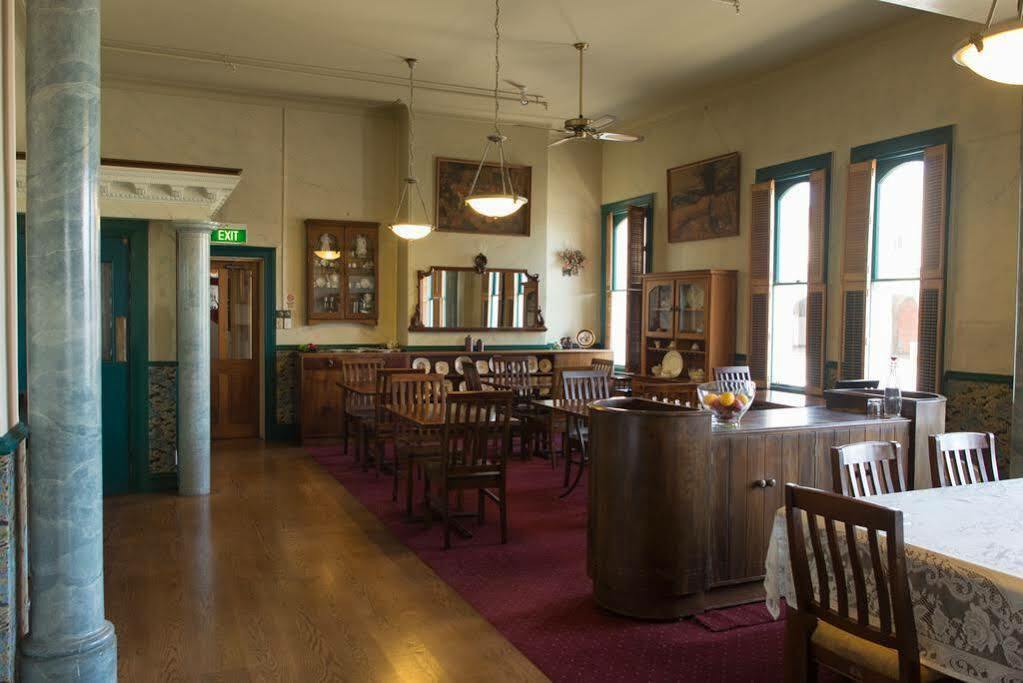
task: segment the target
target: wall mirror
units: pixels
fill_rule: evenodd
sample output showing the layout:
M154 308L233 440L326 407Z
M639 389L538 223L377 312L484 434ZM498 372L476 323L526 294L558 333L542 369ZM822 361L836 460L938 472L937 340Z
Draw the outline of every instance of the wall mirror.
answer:
M409 327L409 331L542 331L546 329L539 302L539 277L523 270L486 268L479 270L473 268L433 266L427 271L418 271L418 302Z

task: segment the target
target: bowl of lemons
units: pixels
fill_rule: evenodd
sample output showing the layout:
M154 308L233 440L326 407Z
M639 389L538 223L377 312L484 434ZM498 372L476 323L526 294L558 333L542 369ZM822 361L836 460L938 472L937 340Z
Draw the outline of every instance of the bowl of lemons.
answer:
M737 380L730 380L702 383L697 388L700 404L702 408L711 412L715 424L734 427L738 426L742 417L752 405L756 390L756 385L753 381Z

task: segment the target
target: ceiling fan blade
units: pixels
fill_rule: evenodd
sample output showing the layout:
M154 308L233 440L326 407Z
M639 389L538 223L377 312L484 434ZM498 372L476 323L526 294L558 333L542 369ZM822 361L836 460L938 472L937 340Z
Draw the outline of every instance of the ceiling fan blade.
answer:
M581 136L571 135L570 136L564 137L549 144L547 148L552 148L574 140L580 140L585 138Z
M643 136L639 136L627 134L610 132L598 132L593 137L598 140L612 142L639 142L643 140Z
M526 86L520 83L510 79L502 79L505 83L514 88L520 90L527 90Z
M612 115L604 115L594 120L593 120L589 127L595 131L599 131L615 123L619 119Z

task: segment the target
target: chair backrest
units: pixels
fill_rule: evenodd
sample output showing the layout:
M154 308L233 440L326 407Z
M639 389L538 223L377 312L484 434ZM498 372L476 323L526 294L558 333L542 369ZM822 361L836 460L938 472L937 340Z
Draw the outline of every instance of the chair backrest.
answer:
M632 380L632 397L643 398L682 405L697 403L697 392L694 384L688 383L648 381L636 375Z
M384 408L391 403L391 389L393 377L400 375L417 374L426 374L414 369L404 368L379 368L376 373L376 393L374 397L377 422L390 421L389 412Z
M495 355L493 359L493 372L500 385L500 390L511 390L520 396L529 394L531 390L531 382L528 362L525 358L513 357L506 357Z
M742 366L726 366L714 368L714 377L715 381L748 381L752 380L751 371L747 364Z
M831 447L831 463L834 493L857 498L905 491L906 485L901 460L901 445L895 441L871 441Z
M994 435L990 433L961 432L934 435L930 436L930 457L932 486L939 487L958 486L999 480L995 440Z
M342 382L375 382L378 371L384 368L384 360L380 359L373 360L357 359L342 359L341 368ZM347 392L347 405L348 409L372 408L374 404L373 396L363 394L357 394L353 392Z
M426 374L407 370L405 373L391 375L390 404L395 407L404 408L415 406L438 405L443 405L446 398L446 392L443 374Z
M835 387L837 389L878 389L880 382L879 380L862 379L842 379L840 380L836 380Z
M898 651L900 681L920 681L919 649L906 568L902 512L865 501L791 484L786 485L786 516L793 581L799 610L856 636ZM870 605L876 605L877 617L873 622L870 618ZM816 578L816 588L811 579L811 571ZM885 536L883 545L879 539L880 533Z
M591 360L591 369L602 371L609 377L613 374L614 368L614 361L611 359L600 359L596 358Z
M462 369L466 390L472 392L479 391L483 391L482 382L478 371L474 363L466 363L462 365Z
M566 370L561 373L562 383L562 399L576 401L592 401L610 397L610 388L607 374L600 370Z
M479 391L451 393L445 407L445 420L441 436L441 451L445 475L456 471L462 475L485 469L491 471L497 466L506 467L511 447L510 421L515 393L508 391Z

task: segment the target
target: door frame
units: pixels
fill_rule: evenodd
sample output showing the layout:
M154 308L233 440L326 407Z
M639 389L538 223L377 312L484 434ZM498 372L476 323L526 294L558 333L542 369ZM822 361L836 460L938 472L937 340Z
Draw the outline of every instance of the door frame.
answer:
M270 247L240 246L215 244L210 246L210 259L251 259L260 260L262 267L262 319L263 334L262 338L263 366L262 388L264 408L262 438L266 441L286 439L286 434L282 435L276 423L276 357L277 353L276 336L276 248Z
M132 473L129 478L132 488L125 493L160 490L168 487L160 481L160 475L152 475L149 470L149 403L148 380L149 353L148 348L148 249L149 221L140 219L100 218L100 233L102 237L127 238L129 248L129 376L129 442ZM27 392L27 364L25 292L26 282L25 251L25 214L21 211L17 216L18 244L18 270L19 294L18 298L19 338L19 388L22 393Z

